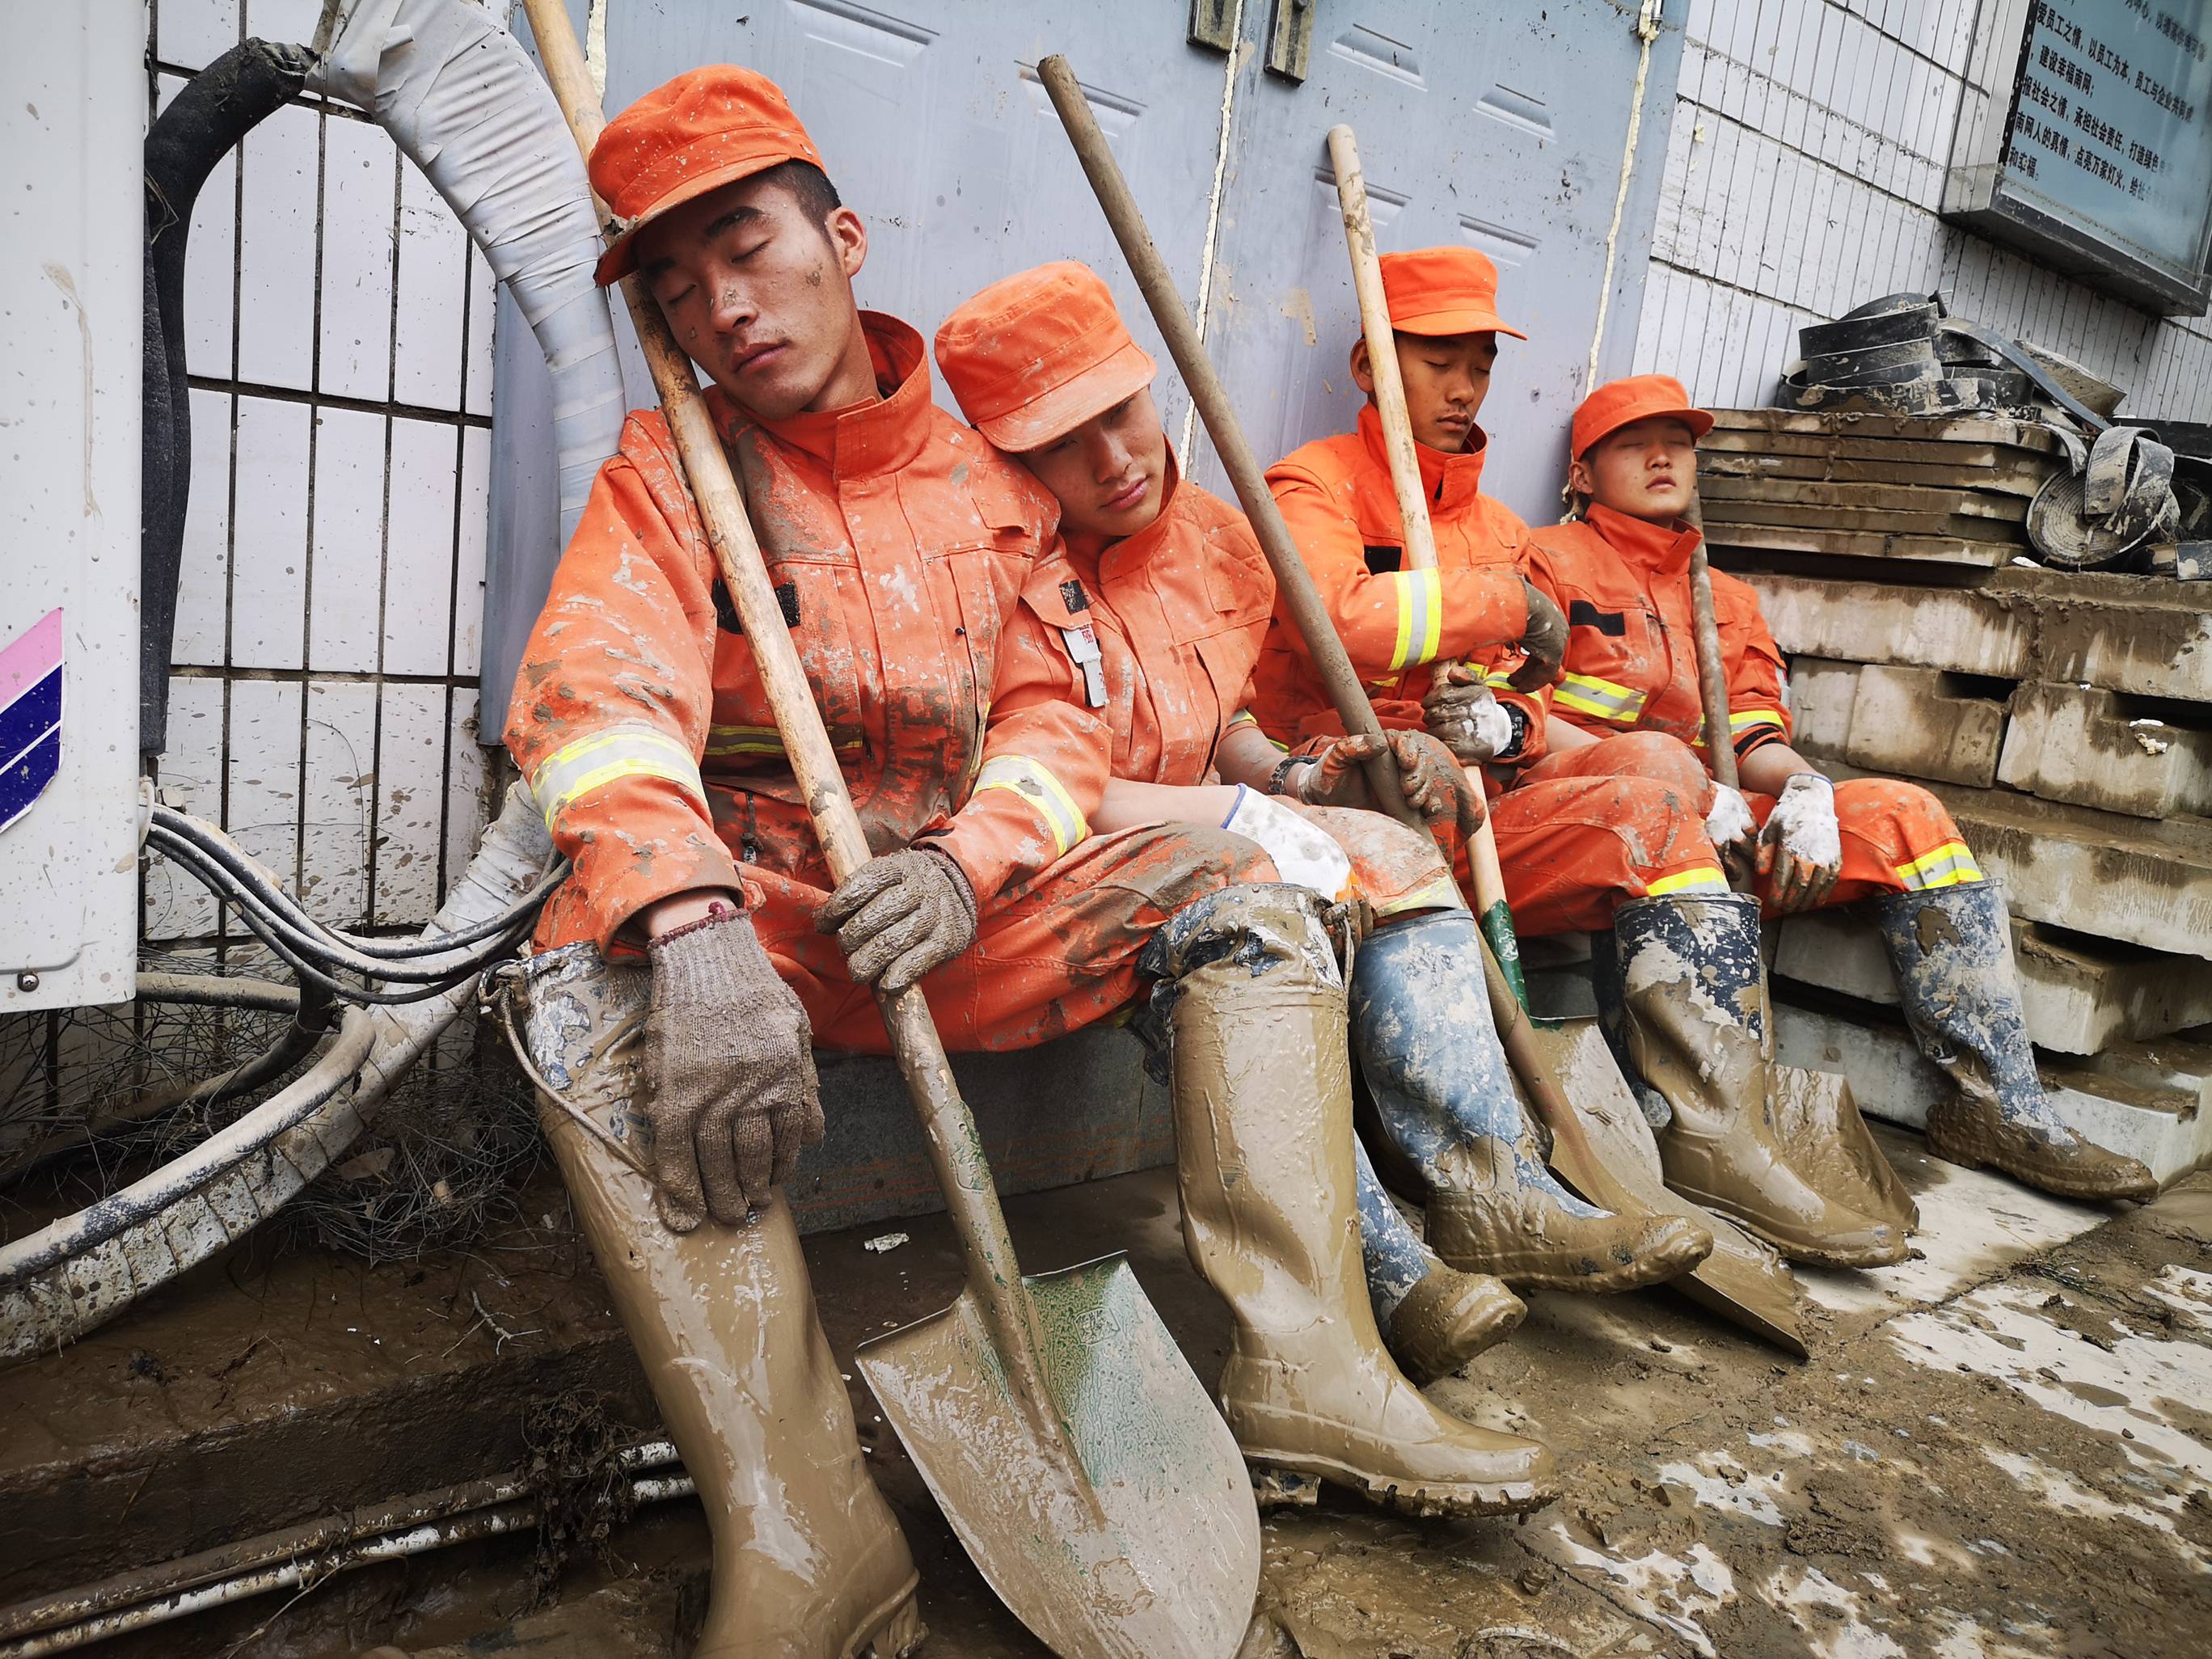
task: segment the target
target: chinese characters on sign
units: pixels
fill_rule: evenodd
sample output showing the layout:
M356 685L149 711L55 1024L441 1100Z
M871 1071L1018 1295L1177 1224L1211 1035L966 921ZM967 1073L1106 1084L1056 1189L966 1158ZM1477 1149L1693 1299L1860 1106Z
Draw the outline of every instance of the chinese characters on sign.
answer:
M2212 200L2212 126L2206 112L2212 97L2212 0L2033 0L2002 161L2012 191L2050 212L2149 254L2168 265L2190 270L2200 260Z

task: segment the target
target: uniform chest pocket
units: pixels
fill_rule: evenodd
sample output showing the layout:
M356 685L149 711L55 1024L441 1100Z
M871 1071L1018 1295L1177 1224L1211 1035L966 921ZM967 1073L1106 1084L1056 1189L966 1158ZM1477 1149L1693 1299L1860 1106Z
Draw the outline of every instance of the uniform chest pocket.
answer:
M864 753L866 707L875 682L860 651L869 635L857 569L834 562L782 561L774 572L779 605L834 745L844 760ZM709 770L753 767L784 760L785 753L759 674L754 647L718 580L713 713L704 754Z

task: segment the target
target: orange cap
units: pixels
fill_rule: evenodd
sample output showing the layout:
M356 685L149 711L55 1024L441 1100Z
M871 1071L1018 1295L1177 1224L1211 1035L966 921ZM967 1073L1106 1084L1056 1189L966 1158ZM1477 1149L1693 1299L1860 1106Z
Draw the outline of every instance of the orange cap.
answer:
M1599 387L1581 402L1571 418L1571 455L1579 459L1597 442L1625 426L1647 418L1670 417L1682 420L1699 439L1715 426L1713 416L1694 406L1683 384L1671 376L1648 374L1615 380Z
M757 72L729 64L689 70L637 100L606 125L592 149L587 163L591 184L622 228L599 260L594 276L599 286L609 286L635 269L634 236L639 228L689 200L791 160L822 166L819 154L778 86Z
M1487 331L1504 333L1524 340L1528 337L1502 321L1496 311L1498 276L1495 265L1488 257L1469 247L1442 246L1380 256L1379 264L1393 329L1416 335L1445 336Z
M1079 262L1060 260L1004 278L969 298L948 316L935 336L935 353L940 371L966 417L993 445L1013 453L1036 449L1122 401L1152 381L1156 363L1132 338L1103 281Z

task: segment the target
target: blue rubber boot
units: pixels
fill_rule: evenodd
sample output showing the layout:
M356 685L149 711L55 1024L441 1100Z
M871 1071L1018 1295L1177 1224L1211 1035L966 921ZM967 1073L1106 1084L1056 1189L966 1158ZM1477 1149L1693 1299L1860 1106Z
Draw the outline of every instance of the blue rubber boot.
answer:
M1455 1269L1495 1274L1509 1285L1583 1292L1614 1292L1670 1279L1697 1266L1712 1249L1711 1235L1686 1217L1621 1217L1577 1199L1552 1177L1517 1100L1488 1006L1475 920L1464 910L1429 914L1381 929L1357 953L1350 990L1352 1044L1373 1099L1384 1146L1425 1199L1427 1244Z
M1984 881L1880 896L1869 903L1898 977L1905 1013L1923 1052L1956 1085L1954 1096L1930 1109L1926 1143L1939 1157L1968 1168L1990 1164L2043 1191L2075 1199L2148 1200L2159 1190L2154 1175L2141 1161L2109 1152L2085 1139L2060 1119L2045 1097L2026 1030L2001 884Z
M1364 1146L1355 1141L1357 1200L1361 1220L1364 1266L1371 1304L1389 1350L1408 1377L1422 1384L1461 1370L1472 1358L1511 1334L1526 1315L1526 1306L1501 1280L1489 1274L1462 1273L1447 1266L1425 1247L1383 1189Z

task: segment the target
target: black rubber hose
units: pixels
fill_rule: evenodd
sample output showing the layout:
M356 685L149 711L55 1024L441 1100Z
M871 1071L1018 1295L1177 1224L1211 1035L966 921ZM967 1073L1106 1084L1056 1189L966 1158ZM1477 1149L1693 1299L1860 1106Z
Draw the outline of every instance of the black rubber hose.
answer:
M301 983L295 1018L270 1048L222 1073L197 1085L179 1105L217 1104L247 1095L277 1079L309 1055L337 1023L342 1011L336 1000L326 989L311 981Z
M301 91L313 56L301 47L250 39L217 58L185 85L153 125L145 141L145 292L142 520L140 751L156 756L166 749L167 690L190 478L191 430L183 323L184 274L191 220L197 197L214 167L253 128Z

